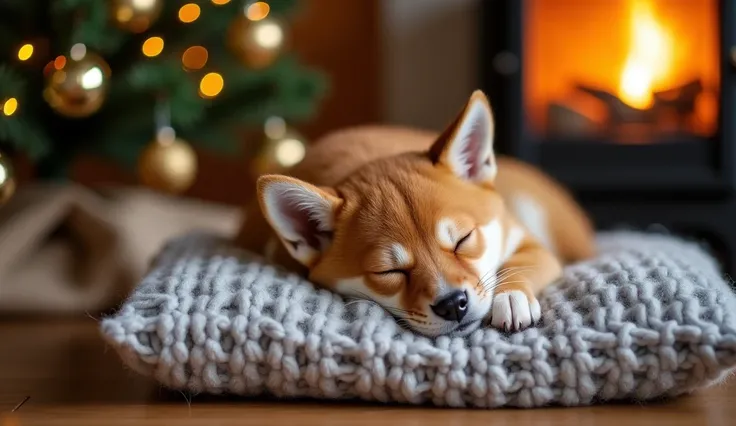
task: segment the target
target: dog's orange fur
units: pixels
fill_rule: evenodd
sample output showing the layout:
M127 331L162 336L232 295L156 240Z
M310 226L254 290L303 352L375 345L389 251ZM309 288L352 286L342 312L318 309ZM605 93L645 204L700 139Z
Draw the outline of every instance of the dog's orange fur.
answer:
M559 276L562 264L588 258L594 253L593 227L584 212L566 190L536 168L510 158L491 156L486 163L472 163L480 176L474 181L457 176L452 147L460 135L469 120L480 120L480 109L471 110L472 104L488 113L488 130L492 139L493 121L486 97L477 90L452 124L440 135L427 131L387 126L367 126L336 131L313 144L302 162L284 175L265 175L258 180L258 199L246 207L245 221L236 242L244 248L269 255L274 262L302 273L315 283L342 293L355 294L376 301L416 330L432 336L459 329L459 325L435 316L431 307L444 294L458 287L470 291L474 312L498 327L520 330L539 318L536 295ZM546 232L553 247L546 247L519 216L522 212L513 202L519 194L532 201L546 216ZM318 225L314 216L300 216L297 204L307 209L311 202L323 203L328 224ZM295 224L306 238L294 246L284 234L284 223ZM300 197L308 193L310 198L298 198L284 217L278 199L284 193ZM288 246L302 251L290 254ZM479 137L475 129L469 138ZM458 247L454 245L468 234ZM496 175L491 166L495 159ZM495 252L500 262L493 262Z

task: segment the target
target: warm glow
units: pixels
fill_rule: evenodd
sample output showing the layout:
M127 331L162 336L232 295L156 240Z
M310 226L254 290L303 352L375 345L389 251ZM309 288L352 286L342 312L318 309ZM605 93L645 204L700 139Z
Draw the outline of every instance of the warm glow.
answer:
M201 46L192 46L185 51L182 56L182 63L185 69L190 70L197 70L201 69L206 65L208 58L208 53L207 49Z
M189 23L193 22L199 18L200 14L200 8L197 4L189 3L182 6L179 10L178 15L181 22L185 23Z
M632 4L630 28L630 49L621 76L618 95L624 102L636 108L643 109L651 106L653 98L652 88L668 78L673 61L674 41L664 26L658 20L648 0L637 0Z
M224 81L223 77L219 73L212 72L205 75L202 79L200 83L200 92L201 96L207 98L211 98L217 96L222 90L224 86Z
M230 0L211 0L213 4L218 5L224 5L230 2Z
M718 0L677 1L667 0L606 0L585 2L585 7L580 7L580 0L525 0L523 34L523 47L520 58L511 53L490 58L491 65L498 73L519 73L512 67L508 67L509 57L523 65L522 82L523 105L533 131L541 138L595 140L605 134L605 139L619 143L646 143L661 136L666 140L672 135L711 137L717 133L720 111L718 102L721 85L720 5Z
M261 20L267 17L270 11L270 6L265 2L260 1L252 4L248 6L246 11L246 15L249 20L256 21Z
M14 114L17 110L18 104L18 102L16 98L10 98L4 102L2 110L3 110L3 114L6 116L10 116Z
M32 55L34 50L33 46L30 44L25 44L19 49L18 53L18 57L21 61L25 61L31 58Z
M150 57L154 57L158 55L163 51L164 45L164 40L160 37L150 37L143 43L142 47L142 51L146 56Z

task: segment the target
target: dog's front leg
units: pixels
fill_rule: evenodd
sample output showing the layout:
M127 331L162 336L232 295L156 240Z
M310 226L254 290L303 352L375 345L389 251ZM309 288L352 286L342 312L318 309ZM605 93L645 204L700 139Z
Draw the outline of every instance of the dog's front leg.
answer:
M541 309L537 297L542 290L560 276L562 271L561 265L554 255L534 239L527 237L521 243L516 251L504 262L496 275L496 279L489 291L493 290L493 300L491 310L486 320L495 328L510 331L517 331L522 330L536 323L541 317Z

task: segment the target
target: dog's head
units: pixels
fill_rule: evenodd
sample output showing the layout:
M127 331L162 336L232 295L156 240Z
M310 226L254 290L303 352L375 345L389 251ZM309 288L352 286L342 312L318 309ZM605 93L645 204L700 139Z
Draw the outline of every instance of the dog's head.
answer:
M308 268L310 280L342 294L367 298L379 304L413 330L429 336L448 334L463 335L475 330L490 311L496 273L512 239L521 239L520 230L505 233L504 204L493 185L497 169L493 148L494 123L490 106L482 92L476 91L453 123L441 134L428 151L397 155L369 163L334 188L319 187L290 177L274 175L264 176L258 181L258 195L263 213L292 257Z

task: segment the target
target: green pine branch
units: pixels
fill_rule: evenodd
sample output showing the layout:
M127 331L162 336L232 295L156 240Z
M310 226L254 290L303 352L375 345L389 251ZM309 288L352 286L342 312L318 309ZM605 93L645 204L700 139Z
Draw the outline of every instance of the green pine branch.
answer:
M73 44L80 43L85 44L87 47L103 55L113 53L120 48L126 37L125 33L110 23L109 1L91 0L58 0L52 3L55 22L64 23L73 22L72 30L64 43L68 50Z
M171 119L174 126L184 128L200 124L208 103L198 96L198 83L184 70L178 58L174 61L153 61L136 65L119 83L123 89L133 90L132 94L139 94L148 102L155 101L156 97L166 99L171 107Z
M34 160L40 159L50 150L51 142L43 131L43 127L33 119L23 102L26 98L26 81L20 73L12 69L3 63L0 67L0 105L4 104L8 99L13 98L19 103L15 112L8 117L0 111L0 141L6 141L14 150L22 152Z

